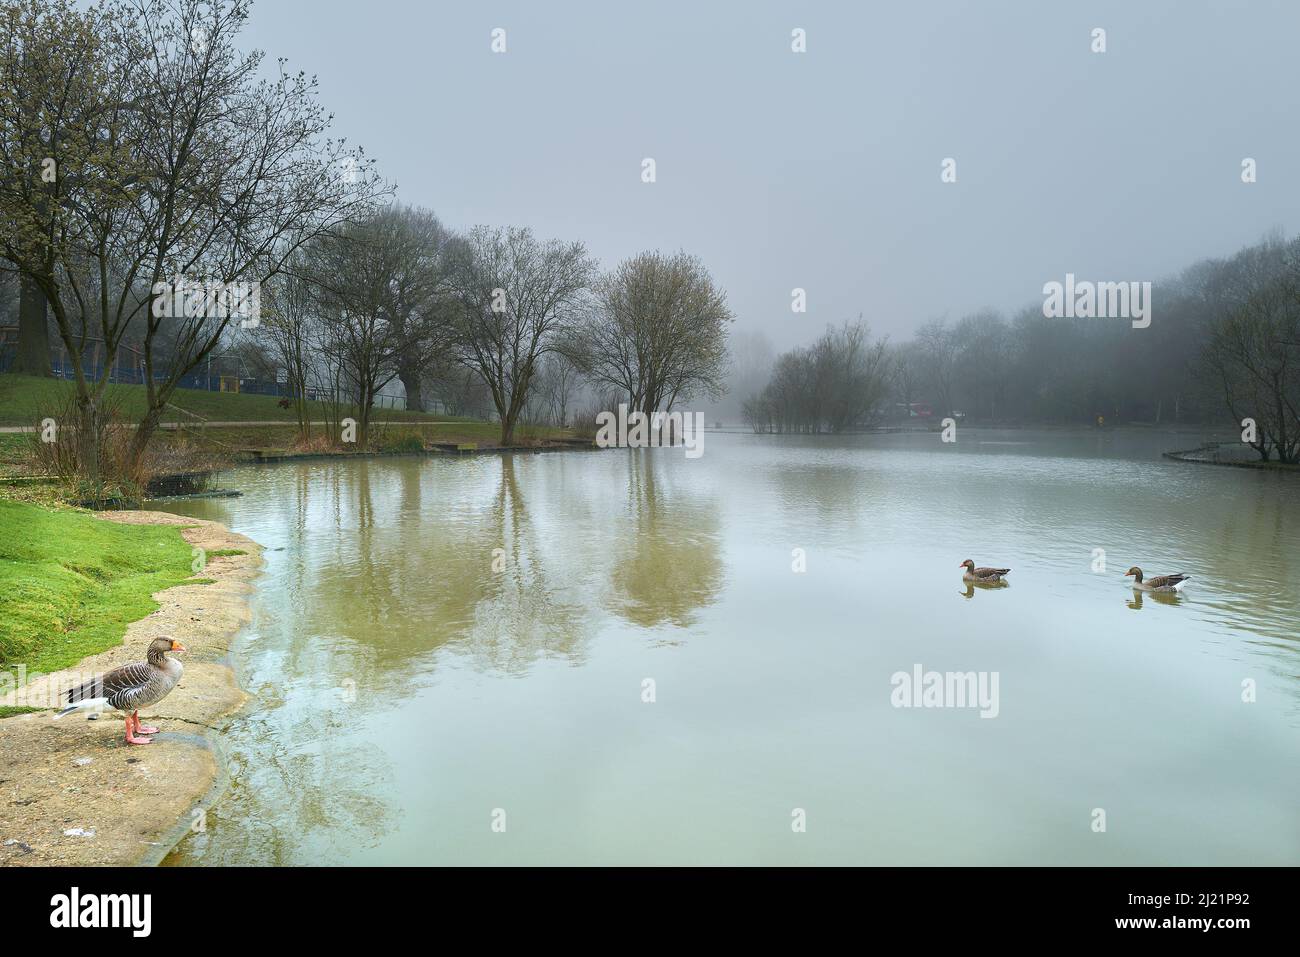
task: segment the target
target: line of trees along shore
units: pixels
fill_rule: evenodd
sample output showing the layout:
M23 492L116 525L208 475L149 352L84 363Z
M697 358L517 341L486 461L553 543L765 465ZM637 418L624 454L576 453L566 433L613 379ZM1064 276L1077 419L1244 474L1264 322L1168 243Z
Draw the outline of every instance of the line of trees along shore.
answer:
M646 412L667 411L698 395L719 396L724 388L728 328L733 319L724 295L697 257L646 251L604 273L582 243L539 239L527 228L476 227L462 235L446 229L428 210L391 205L365 220L304 244L269 286L270 309L246 345L265 350L288 375L294 395L355 396L359 444L366 441L374 398L393 379L403 384L409 409L424 410L429 399L451 414L492 415L500 424L500 443L511 444L521 421L567 427L575 398L581 386ZM301 398L299 419L305 437L309 430Z
M79 467L93 484L107 467L132 469L143 457L182 378L215 354L237 353L249 366L286 381L297 405L301 442L314 442L307 397L327 400L325 441L339 442L343 415L356 417L358 442L368 442L374 401L391 381L401 381L410 408L497 418L502 444L513 444L521 422L571 423L579 389L647 413L722 394L727 387L732 310L703 263L689 254L646 251L604 271L581 242L541 238L520 227L449 228L428 210L402 206L365 152L331 136L331 117L318 102L315 80L237 46L250 6L247 0L0 0L0 250L0 277L17 290L19 335L15 370L50 375L51 327L76 377L72 417ZM1124 319L1046 319L1037 304L1010 318L985 310L955 321L933 320L899 344L873 339L864 321L829 328L815 343L776 357L768 376L747 375L742 415L758 431L843 432L927 402L938 418L962 410L971 421L1077 423L1128 421L1234 423L1263 458L1296 463L1300 449L1300 242L1273 237L1224 260L1207 260L1154 287L1151 326L1136 330ZM177 278L259 285L264 305L259 325L243 329L235 316L200 310L160 315L157 288ZM121 456L105 457L107 389L118 356L138 354L148 403Z
M141 354L148 409L131 436L127 462L142 458L181 379L212 355L232 353L290 385L303 441L312 441L307 396L324 397L331 408L326 440L338 442L343 413L357 417L357 443L367 442L374 400L393 379L401 381L412 410L436 401L447 412L497 417L503 445L513 442L519 422L545 418L564 426L580 381L594 384L646 411L664 410L699 395L721 394L731 310L702 263L688 255L646 252L604 274L582 243L538 238L527 228L449 229L429 210L402 206L365 153L330 135L331 117L318 103L315 80L238 48L238 35L251 11L247 0L110 0L85 6L69 0L2 0L0 18L0 271L18 291L19 339L13 372L50 376L51 325L75 375L75 429L81 466L92 482L105 467L106 390L119 352ZM258 284L263 308L256 324L204 309L159 315L155 290L175 279ZM93 354L102 374L87 372Z
M1047 318L1038 303L1009 318L992 311L976 312L957 321L931 320L904 342L873 341L862 321L830 329L811 346L788 351L773 360L764 386L746 395L741 410L746 423L759 432L838 432L908 416L913 406L928 405L934 421L961 411L966 421L1005 424L1094 424L1100 416L1106 422L1215 424L1240 430L1261 459L1300 463L1300 239L1285 240L1276 234L1227 258L1199 261L1176 277L1154 284L1150 327L1135 329L1127 318Z
M22 290L45 300L19 308L24 317L48 310L74 370L80 465L93 483L104 465L103 435L108 370L128 335L140 342L148 406L125 451L126 466L141 459L182 376L212 352L230 325L230 318L201 314L161 317L153 307L155 289L181 275L209 281L261 283L278 274L296 247L369 210L386 189L363 154L327 137L331 119L316 100L315 80L279 65L263 76L261 54L240 52L235 42L248 14L247 2L119 0L83 8L66 0L17 0L0 5L0 164L7 172L0 184L0 255L19 274ZM81 361L89 348L103 350L105 374L95 379ZM37 349L22 345L23 371L45 372L47 363L31 369Z

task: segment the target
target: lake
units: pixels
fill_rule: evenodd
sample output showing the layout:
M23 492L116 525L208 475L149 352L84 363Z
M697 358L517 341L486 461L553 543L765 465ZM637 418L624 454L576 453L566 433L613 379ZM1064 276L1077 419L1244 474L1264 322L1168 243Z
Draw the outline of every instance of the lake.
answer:
M1300 864L1300 476L1169 462L1158 453L1198 442L1172 433L963 430L952 445L933 434L791 437L709 433L700 459L676 449L331 460L235 468L221 479L244 497L169 503L168 510L220 521L267 547L251 625L236 643L235 666L252 699L225 733L232 785L209 813L207 832L189 836L168 859L173 864ZM997 708L945 698L941 707L898 707L902 676L931 672L977 675ZM1013 568L1004 589L966 588L957 565L965 559ZM1124 571L1193 576L1177 596L1135 594Z

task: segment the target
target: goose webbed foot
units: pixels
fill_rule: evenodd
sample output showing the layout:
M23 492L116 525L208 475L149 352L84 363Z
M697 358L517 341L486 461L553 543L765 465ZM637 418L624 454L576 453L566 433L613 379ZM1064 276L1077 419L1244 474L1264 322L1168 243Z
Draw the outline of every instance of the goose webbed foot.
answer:
M152 739L147 737L140 737L140 735L147 735L157 733L157 728L142 725L139 720L138 712L134 712L126 720L126 740L128 744L147 744L152 743Z
M133 732L129 722L128 722L125 740L128 745L146 745L152 743L152 738L146 737L137 737Z

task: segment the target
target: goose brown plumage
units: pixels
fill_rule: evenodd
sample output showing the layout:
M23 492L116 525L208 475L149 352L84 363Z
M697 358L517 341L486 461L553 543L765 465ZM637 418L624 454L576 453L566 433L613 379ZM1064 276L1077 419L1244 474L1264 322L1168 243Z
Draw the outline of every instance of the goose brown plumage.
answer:
M1134 577L1133 587L1139 590L1155 592L1174 592L1180 590L1183 585L1191 576L1183 574L1173 574L1145 579L1141 567L1133 566L1125 573L1125 577Z
M78 710L101 711L109 708L126 714L126 743L131 745L150 744L153 740L145 735L155 734L159 729L139 724L138 709L158 703L172 691L182 676L184 666L177 659L168 657L167 652L182 652L186 650L183 644L169 637L157 637L150 643L145 661L126 664L65 692L69 705L57 714L57 718Z
M993 584L1002 582L1003 578L1012 569L1006 568L976 567L972 559L966 559L959 567L964 567L963 581L976 583Z

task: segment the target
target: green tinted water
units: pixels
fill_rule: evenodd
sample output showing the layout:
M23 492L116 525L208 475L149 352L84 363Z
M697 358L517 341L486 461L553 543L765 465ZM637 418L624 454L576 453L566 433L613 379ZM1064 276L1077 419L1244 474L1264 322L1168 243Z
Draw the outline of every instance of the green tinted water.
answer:
M1164 462L1158 451L1196 443L1182 436L1114 433L967 432L949 447L932 435L790 438L710 434L699 460L672 449L457 458L403 458L249 467L223 477L243 498L189 502L173 510L221 521L268 547L251 627L236 647L240 677L254 699L227 732L233 787L171 858L175 864L657 863L1300 864L1300 477ZM921 669L997 674L997 717L986 720L972 707L896 708L892 676ZM1121 574L1131 565L1194 576L1181 596L1136 596ZM1006 590L966 589L957 566L964 558L1013 568Z

